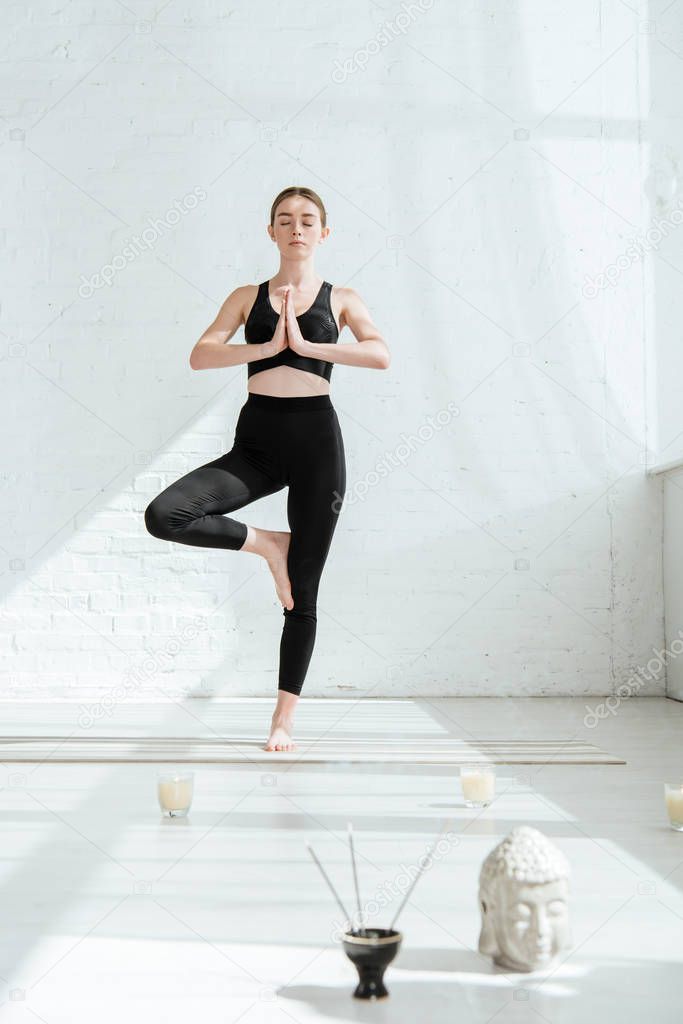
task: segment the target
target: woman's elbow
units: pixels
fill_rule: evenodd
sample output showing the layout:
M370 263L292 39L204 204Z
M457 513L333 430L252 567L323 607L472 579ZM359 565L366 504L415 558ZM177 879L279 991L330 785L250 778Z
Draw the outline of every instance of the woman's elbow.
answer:
M378 368L385 370L389 368L391 361L391 355L387 347L383 347L378 359Z
M201 346L195 345L189 356L189 365L192 370L198 370L203 369L206 365L202 357Z

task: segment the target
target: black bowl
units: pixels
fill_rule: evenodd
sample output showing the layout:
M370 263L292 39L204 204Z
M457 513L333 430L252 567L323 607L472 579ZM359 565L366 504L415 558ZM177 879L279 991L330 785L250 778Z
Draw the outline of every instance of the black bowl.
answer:
M354 930L344 933L342 943L345 953L354 964L358 972L359 982L353 994L356 999L380 999L390 995L383 982L383 977L386 967L393 961L399 950L403 936L399 931L385 928L366 928L362 930Z

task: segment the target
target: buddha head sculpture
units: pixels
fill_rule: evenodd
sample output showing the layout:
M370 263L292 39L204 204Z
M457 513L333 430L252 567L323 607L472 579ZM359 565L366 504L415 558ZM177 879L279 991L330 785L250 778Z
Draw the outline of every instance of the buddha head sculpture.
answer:
M529 826L517 826L488 854L482 866L479 879L479 899L482 916L479 951L492 956L495 963L504 968L521 971L530 971L550 967L560 951L572 945L568 905L570 866L565 856L543 833Z

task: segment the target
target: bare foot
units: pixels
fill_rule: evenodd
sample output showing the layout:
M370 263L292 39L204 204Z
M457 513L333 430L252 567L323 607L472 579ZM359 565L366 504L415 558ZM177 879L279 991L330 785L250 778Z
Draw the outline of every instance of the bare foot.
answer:
M265 557L273 577L278 598L285 609L291 610L294 606L287 566L287 559L291 536L290 532L269 531L272 542Z
M291 610L294 606L287 566L288 554L291 536L290 532L280 531L262 530L248 525L246 538L241 550L261 555L267 563L274 579L277 595L284 608Z
M274 715L271 725L271 733L264 749L269 750L288 751L297 749L291 738L291 734L292 724L291 719L276 719Z

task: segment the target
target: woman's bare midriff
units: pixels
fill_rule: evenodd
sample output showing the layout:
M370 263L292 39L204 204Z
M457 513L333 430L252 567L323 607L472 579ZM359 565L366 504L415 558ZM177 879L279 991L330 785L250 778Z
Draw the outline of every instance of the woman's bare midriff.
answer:
M252 393L281 397L296 397L326 394L330 393L330 382L316 374L289 366L284 365L260 371L248 379L248 391Z

